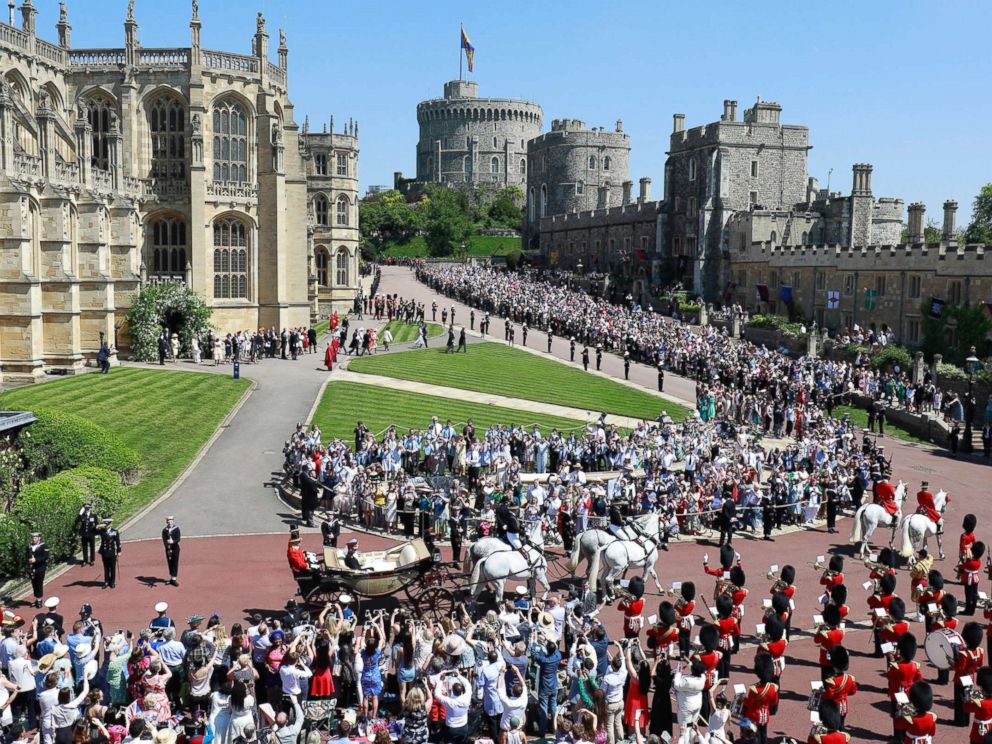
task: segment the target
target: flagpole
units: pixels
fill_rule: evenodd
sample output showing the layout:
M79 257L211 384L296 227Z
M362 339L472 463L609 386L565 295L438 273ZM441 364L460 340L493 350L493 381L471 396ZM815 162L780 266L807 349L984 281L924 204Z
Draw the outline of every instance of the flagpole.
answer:
M462 66L463 62L462 46L462 42L463 24L460 24L459 43L459 81L463 80Z

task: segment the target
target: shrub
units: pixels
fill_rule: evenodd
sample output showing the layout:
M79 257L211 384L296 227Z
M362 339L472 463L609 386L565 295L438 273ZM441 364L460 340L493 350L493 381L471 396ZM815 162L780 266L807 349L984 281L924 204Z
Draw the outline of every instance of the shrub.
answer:
M913 361L912 356L905 348L892 345L888 345L876 353L871 358L871 366L876 369L893 368L898 365L902 372L908 372L912 369Z
M949 380L953 381L966 382L968 378L967 374L960 368L952 364L942 362L937 365L937 376L938 380Z
M34 479L47 478L67 469L83 465L89 465L116 472L123 479L134 478L141 463L138 454L124 444L120 438L96 424L70 413L54 410L41 409L33 411L37 421L22 432L18 440L24 459L26 468Z
M126 314L127 333L131 344L131 358L138 361L153 361L157 359L158 338L165 328L178 335L181 355L191 355L191 343L194 336L205 337L210 329L210 318L212 310L196 292L179 283L169 282L164 284L143 286Z
M41 532L50 552L50 560L54 562L62 561L74 555L76 544L75 520L84 503L93 503L95 512L101 515L111 515L123 502L125 490L117 473L96 467L87 466L65 471L53 477L26 485L20 491L13 509L0 520L0 571L6 576L22 576L26 570L26 547L31 531Z
M801 338L805 337L802 323L794 323L781 316L775 315L763 315L759 314L751 317L748 323L750 327L776 330L784 336L795 338Z

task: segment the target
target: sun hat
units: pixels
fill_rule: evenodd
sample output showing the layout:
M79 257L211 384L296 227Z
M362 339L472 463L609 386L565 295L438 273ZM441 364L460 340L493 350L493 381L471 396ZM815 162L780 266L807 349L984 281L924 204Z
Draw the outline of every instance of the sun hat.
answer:
M449 656L460 656L463 652L465 648L465 641L461 636L453 632L446 637L442 645L442 651Z

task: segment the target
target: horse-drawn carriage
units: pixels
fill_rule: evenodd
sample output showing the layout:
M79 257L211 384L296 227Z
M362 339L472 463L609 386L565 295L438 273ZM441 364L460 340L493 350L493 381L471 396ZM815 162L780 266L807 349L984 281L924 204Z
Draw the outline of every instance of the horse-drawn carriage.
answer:
M365 552L360 555L361 569L348 568L336 548L324 547L323 562L295 575L301 595L309 605L322 606L329 602L337 602L342 594L354 596L356 605L363 599L382 598L404 593L421 616L437 620L451 615L455 607L455 593L445 586L451 584L452 574L449 566L436 559L421 538L381 551Z

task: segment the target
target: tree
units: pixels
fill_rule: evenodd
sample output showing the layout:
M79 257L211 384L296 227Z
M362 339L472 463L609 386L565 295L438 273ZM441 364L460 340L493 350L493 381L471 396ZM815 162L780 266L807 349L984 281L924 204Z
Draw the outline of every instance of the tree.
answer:
M421 204L424 222L424 238L430 255L436 257L449 256L463 243L467 241L472 231L472 223L467 213L464 196L444 187L436 187L429 190L427 197Z
M937 243L941 242L943 234L942 227L937 224L934 219L928 219L924 228L924 244ZM901 235L901 243L907 243L909 234L908 225L904 225Z
M966 243L992 244L992 183L984 185L974 201L971 221L965 233Z
M417 234L422 224L420 212L408 205L403 195L398 190L389 190L375 197L363 201L359 211L359 219L360 231L363 241L378 251L386 244L406 240Z
M131 359L138 361L153 361L157 359L157 339L164 330L177 334L180 342L180 354L187 355L191 353L191 341L194 336L204 337L211 328L210 319L212 311L196 292L177 282L143 286L126 314L127 332L131 341Z
M517 205L511 194L500 193L488 208L488 215L493 227L504 228L518 230L522 226L524 214L522 208Z

